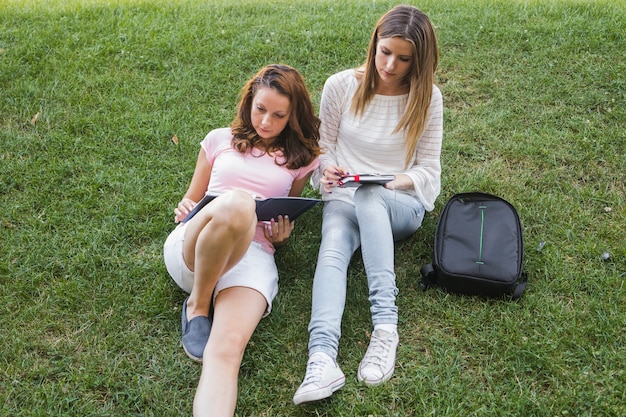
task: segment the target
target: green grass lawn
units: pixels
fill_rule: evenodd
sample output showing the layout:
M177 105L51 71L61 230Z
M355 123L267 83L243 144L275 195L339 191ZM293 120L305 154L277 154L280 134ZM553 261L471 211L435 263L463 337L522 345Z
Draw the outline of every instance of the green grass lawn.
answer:
M289 245L277 253L282 285L271 315L262 321L247 350L240 374L238 416L626 416L626 196L626 5L625 1L408 0L429 14L438 31L442 62L436 79L444 95L443 189L436 208L413 237L398 244L396 253L401 337L395 377L386 385L371 389L356 383L356 368L366 348L371 327L363 266L358 256L352 262L339 361L347 377L347 385L329 400L300 408L291 399L305 372L312 280L320 237L321 207L303 216ZM261 66L275 61L295 66L304 74L317 107L324 80L334 72L361 64L375 21L397 1L120 0L2 0L0 12L0 416L189 416L201 367L188 359L180 346L180 307L186 295L171 282L161 259L162 244L173 226L172 210L185 191L192 174L200 141L209 130L230 124L239 87ZM474 190L496 193L517 206L525 229L525 267L530 279L526 295L516 302L449 295L437 290L419 290L419 268L429 261L437 216L452 193Z

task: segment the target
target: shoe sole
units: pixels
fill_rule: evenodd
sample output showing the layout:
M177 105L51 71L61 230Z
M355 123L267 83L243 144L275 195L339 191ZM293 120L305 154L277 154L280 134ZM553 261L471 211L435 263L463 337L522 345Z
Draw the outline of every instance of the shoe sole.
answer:
M184 351L189 358L198 363L202 363L202 357L197 357L193 355L187 350L182 342L181 343Z
M294 404L298 405L318 401L330 397L335 392L341 388L345 385L345 375L342 378L332 383L326 387L314 391L310 391L300 395L295 395L293 399Z

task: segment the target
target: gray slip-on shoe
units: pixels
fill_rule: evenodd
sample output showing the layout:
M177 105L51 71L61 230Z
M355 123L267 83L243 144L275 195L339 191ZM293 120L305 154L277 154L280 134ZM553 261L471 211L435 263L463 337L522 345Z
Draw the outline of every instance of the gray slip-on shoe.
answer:
M202 362L202 356L210 334L212 324L212 320L208 317L204 316L198 316L188 321L187 318L187 298L183 303L181 320L182 328L182 345L185 352L191 359L198 362Z

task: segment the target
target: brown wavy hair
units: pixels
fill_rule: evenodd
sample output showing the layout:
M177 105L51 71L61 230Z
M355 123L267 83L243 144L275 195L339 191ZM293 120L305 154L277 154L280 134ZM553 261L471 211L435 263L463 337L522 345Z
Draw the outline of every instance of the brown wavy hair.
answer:
M278 150L282 151L284 159L276 160L277 165L286 165L288 169L296 169L307 165L312 162L315 157L321 153L319 143L319 132L320 120L315 114L308 90L302 77L296 69L287 65L277 64L272 64L263 68L245 84L240 93L240 97L236 116L231 125L233 135L232 144L235 149L242 153L250 151L255 147L265 151ZM290 101L290 113L287 125L272 144L267 149L263 146L260 138L254 128L251 119L251 111L253 99L257 91L265 87L272 88L280 94L287 96Z
M375 58L378 41L386 38L399 37L413 44L413 60L414 64L404 80L409 89L408 101L403 115L393 133L405 130L407 138L406 147L405 166L408 166L414 154L419 138L425 129L429 113L435 75L438 65L439 55L437 38L433 27L427 15L415 7L408 5L398 5L383 15L379 20L373 32L369 43L366 62L362 68L363 73L358 87L353 98L351 108L354 114L363 114L365 107L374 96L378 85L379 79L375 64Z

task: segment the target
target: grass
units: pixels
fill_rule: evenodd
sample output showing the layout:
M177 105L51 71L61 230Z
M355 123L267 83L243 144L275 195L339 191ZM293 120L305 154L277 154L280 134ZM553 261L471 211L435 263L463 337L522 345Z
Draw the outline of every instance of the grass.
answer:
M302 218L290 244L277 253L282 285L271 315L260 324L244 357L240 375L239 416L617 416L626 415L626 290L625 197L626 55L623 47L626 7L622 1L426 0L414 3L428 13L437 28L442 56L438 80L446 101L442 194L418 233L397 245L401 343L395 376L388 384L371 390L357 383L355 375L371 326L363 266L357 255L352 263L339 360L348 378L346 386L329 400L299 408L290 403L305 368L311 284L320 236L321 209L317 208ZM171 211L189 183L200 141L209 130L229 124L239 88L259 67L271 62L285 62L302 70L316 104L324 81L333 72L361 64L373 24L395 1L240 1L236 6L225 0L175 1L98 0L84 1L6 0L0 4L0 335L0 416L154 416L189 415L200 368L187 359L180 347L179 314L184 295L169 279L161 258L162 244L173 225ZM420 266L429 262L437 216L451 194L473 190L496 193L516 205L525 227L525 268L531 278L526 295L517 302L457 296L434 290L422 292L417 285Z

